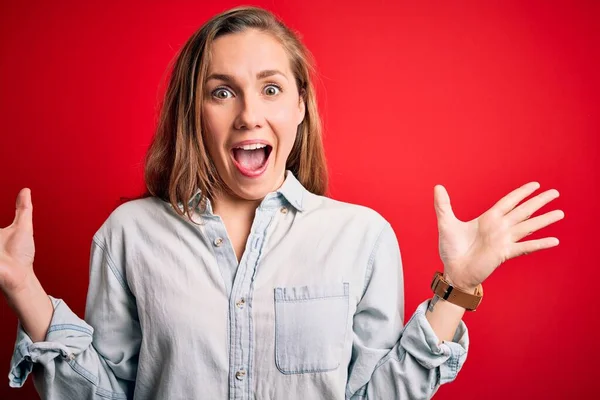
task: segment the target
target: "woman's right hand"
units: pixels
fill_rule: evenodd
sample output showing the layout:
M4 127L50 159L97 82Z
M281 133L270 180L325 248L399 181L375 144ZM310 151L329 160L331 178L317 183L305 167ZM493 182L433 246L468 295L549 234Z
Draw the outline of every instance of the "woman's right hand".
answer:
M10 226L0 229L0 288L6 297L11 297L26 288L27 284L34 278L33 265L35 250L33 235L32 213L33 209L31 198L31 192L29 188L24 188L17 195L15 217L13 222Z

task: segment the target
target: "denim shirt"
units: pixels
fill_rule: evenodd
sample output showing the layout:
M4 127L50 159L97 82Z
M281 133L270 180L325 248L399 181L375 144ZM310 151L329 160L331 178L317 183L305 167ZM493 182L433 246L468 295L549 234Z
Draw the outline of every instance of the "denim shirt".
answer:
M210 201L202 215L198 206L199 192L191 200L199 226L177 215L170 204L155 197L134 200L117 207L93 236L90 257L90 276L84 320L75 315L63 300L50 296L55 310L45 340L34 344L19 324L9 375L9 385L20 388L37 362L33 377L36 389L44 399L236 399L424 399L432 397L441 384L454 380L465 361L469 342L467 328L462 320L452 341L440 343L424 314L430 300L423 301L404 325L403 267L398 242L391 225L374 210L308 192L289 170L280 189L267 195L257 209L243 255L239 264L221 218L213 213Z

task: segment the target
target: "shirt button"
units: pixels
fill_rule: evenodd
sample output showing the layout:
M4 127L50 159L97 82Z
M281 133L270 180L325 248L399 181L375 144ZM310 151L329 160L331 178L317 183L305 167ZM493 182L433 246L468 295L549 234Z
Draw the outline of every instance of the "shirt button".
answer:
M286 207L282 207L281 206L280 211L282 214L287 214L288 210Z
M245 302L244 298L242 298L236 302L236 306L240 309L244 309L243 308L245 304Z
M246 372L245 370L238 370L235 375L237 380L243 380L245 378Z
M214 245L217 247L221 246L222 242L223 244L223 239L221 238L216 238L214 241Z

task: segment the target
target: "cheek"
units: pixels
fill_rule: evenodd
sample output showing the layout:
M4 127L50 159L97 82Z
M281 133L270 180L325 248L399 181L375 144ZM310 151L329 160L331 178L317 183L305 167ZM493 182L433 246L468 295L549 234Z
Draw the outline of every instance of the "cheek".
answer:
M288 102L288 104L282 105L272 110L269 120L270 124L275 128L279 141L287 142L289 141L293 142L295 138L298 126L296 122L299 118L299 111L297 107L296 108L292 102ZM291 144L289 144L290 148Z
M202 110L202 116L205 127L206 130L210 132L218 130L219 114L218 110L214 107L208 106L205 105Z
M204 107L202 116L204 125L203 136L204 141L208 155L219 169L223 163L223 159L224 157L222 153L223 144L226 139L225 134L228 130L224 130L218 112L214 108Z
M205 140L208 146L214 149L226 140L226 136L228 131L228 127L226 124L226 114L217 107L205 106L203 109L204 135Z

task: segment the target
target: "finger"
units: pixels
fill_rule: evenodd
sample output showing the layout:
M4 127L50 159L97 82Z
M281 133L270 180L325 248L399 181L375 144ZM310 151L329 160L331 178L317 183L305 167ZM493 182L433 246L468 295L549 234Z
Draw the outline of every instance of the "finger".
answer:
M557 246L559 244L559 240L553 236L546 238L515 243L512 245L508 255L508 259L509 259L523 255L525 255L541 250Z
M444 186L440 185L435 185L434 190L434 206L438 219L445 216L449 216L454 219L456 218L453 212L451 205L450 198Z
M530 182L514 190L507 195L501 199L492 207L498 209L501 213L501 215L505 215L513 209L517 204L536 190L540 187L539 182Z
M512 227L512 237L515 242L520 240L525 237L543 228L564 218L564 212L561 210L555 210L546 214L530 219L528 219Z
M29 188L23 188L19 193L17 197L16 203L16 207L15 218L13 222L14 225L20 226L27 230L33 231L32 219L32 215L33 207L31 197L31 192Z
M555 189L550 189L530 199L524 203L520 205L511 211L506 215L510 224L510 225L514 225L529 218L532 214L551 201L559 197L559 192Z

